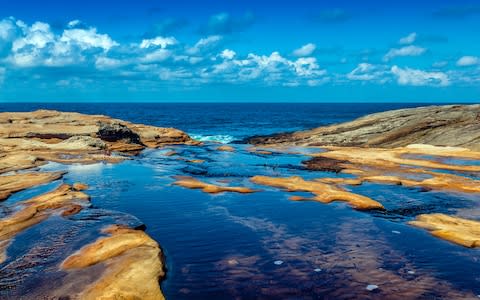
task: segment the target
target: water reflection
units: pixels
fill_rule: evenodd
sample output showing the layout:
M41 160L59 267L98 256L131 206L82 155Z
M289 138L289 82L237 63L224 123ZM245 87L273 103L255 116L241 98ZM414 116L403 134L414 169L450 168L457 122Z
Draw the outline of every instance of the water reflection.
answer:
M147 225L147 232L162 245L167 259L168 276L161 286L169 299L289 299L355 299L474 298L480 291L480 251L460 247L430 236L427 232L409 226L405 223L421 213L442 212L475 218L480 216L478 196L458 193L427 191L417 188L366 183L351 190L379 201L386 207L386 212L356 212L343 203L323 204L316 202L295 202L287 199L292 194L273 188L255 186L247 179L255 175L278 176L300 176L306 179L347 176L340 174L308 171L300 163L308 157L302 154L272 150L272 154L257 154L244 145L235 145L236 152L215 152L216 144L200 147L180 146L162 150L147 150L134 159L116 165L100 164L87 166L54 164L43 165L42 170L65 170L69 172L63 180L69 183L80 181L90 185L88 192L92 197L92 208L68 219L53 217L19 235L8 249L9 260L0 266L0 288L11 291L0 296L44 295L53 281L62 279L66 275L58 271L58 262L95 236L102 224L112 222ZM212 181L248 187L262 191L246 195L228 193L213 195L172 185L174 176L189 175L207 182ZM0 205L2 214L7 214L15 202L52 189L60 182L56 182L19 193ZM165 155L173 150L177 155ZM191 163L200 159L203 163Z

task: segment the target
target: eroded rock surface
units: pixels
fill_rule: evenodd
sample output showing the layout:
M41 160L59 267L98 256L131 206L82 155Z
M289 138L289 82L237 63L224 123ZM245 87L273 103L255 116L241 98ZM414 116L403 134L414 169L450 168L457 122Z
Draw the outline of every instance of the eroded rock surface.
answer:
M92 150L122 151L127 152L142 149L146 147L158 147L170 144L176 144L195 143L188 135L179 130L171 128L164 128L132 123L100 115L88 115L77 113L42 110L32 112L18 113L0 113L0 147L4 151L20 151L41 150L45 151Z
M478 221L440 214L426 214L417 216L416 220L411 222L409 224L429 230L431 234L442 239L467 247L473 248L476 247L480 247L480 222Z
M262 176L256 176L251 178L251 181L257 184L276 187L283 188L290 192L297 191L314 193L315 197L311 198L293 197L292 200L313 200L325 203L329 203L333 201L344 201L348 203L357 210L381 209L385 209L382 204L374 200L364 196L349 192L339 187L337 187L331 184L327 184L316 181L307 181L300 177L295 176L287 178L281 178Z
M89 285L77 298L82 299L164 299L159 286L159 280L165 275L161 258L161 251L158 244L144 232L120 226L111 226L102 231L109 236L99 238L93 243L84 247L74 254L70 256L63 262L61 268L67 271L87 268L102 263L107 267L99 279Z
M249 193L253 193L254 190L244 187L236 187L216 185L208 183L203 182L192 177L184 176L179 176L175 178L178 180L173 183L176 185L181 186L186 188L195 189L200 189L206 193L215 194L224 192Z
M261 137L255 137L248 140L251 144L264 145L276 145L280 144L291 145L317 146L382 147L388 148L406 146L410 144L427 144L439 146L458 146L480 151L480 105L449 105L447 106L432 106L390 111L368 115L350 122L327 126L305 131Z

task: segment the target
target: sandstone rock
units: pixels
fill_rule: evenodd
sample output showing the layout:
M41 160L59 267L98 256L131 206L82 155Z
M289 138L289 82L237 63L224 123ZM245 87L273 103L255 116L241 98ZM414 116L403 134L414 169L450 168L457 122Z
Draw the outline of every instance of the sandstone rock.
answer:
M76 202L84 202L90 200L87 194L75 191L68 185L63 185L55 190L22 202L23 208L20 210L0 220L0 241L8 240L25 229L42 221L54 212L54 210L65 208Z
M196 144L188 135L179 130L171 128L163 128L127 122L99 115L87 115L76 113L40 110L35 112L17 113L0 113L0 148L5 146L7 151L16 151L20 149L57 150L101 150L107 147L111 150L120 151L136 151L145 147L159 147L164 145L173 144Z
M118 226L111 226L103 231L110 236L100 238L93 243L84 247L74 254L70 256L60 266L65 270L84 268L101 263L105 264L107 268L100 278L79 295L80 299L164 299L159 286L158 281L164 276L163 265L161 258L161 251L157 243L142 231Z
M426 144L440 146L458 146L480 151L480 105L448 105L446 106L432 106L390 111L368 115L353 121L299 132L281 134L270 136L252 138L248 140L251 144L262 145L276 145L280 144L291 145L377 147L388 148L406 146L410 144Z
M384 209L383 205L378 202L367 197L349 192L335 186L315 181L307 181L300 177L296 176L285 178L281 178L262 176L256 176L251 178L251 181L257 184L276 187L283 188L290 192L297 191L314 193L315 197L311 198L303 198L306 200L314 200L325 203L329 203L333 201L344 201L350 204L354 208L360 210L380 209ZM294 195L296 201L301 200L302 198Z
M480 247L480 222L442 214L425 214L417 216L416 220L409 222L412 225L429 230L431 234L437 237L463 246L472 248L476 247Z
M88 185L81 183L77 183L79 182L75 183L74 183L72 187L75 191L80 191L87 190L89 188Z
M308 167L315 169L316 158L326 159L331 164L330 168L339 170L344 173L358 175L356 179L334 178L323 178L319 181L326 183L357 185L366 181L384 184L394 184L438 190L448 190L469 193L480 193L480 181L462 176L435 171L435 169L457 171L480 172L480 166L472 165L460 165L436 162L425 158L434 155L440 155L447 159L480 159L480 153L462 148L442 147L419 145L389 149L349 147L327 147L330 151L315 154ZM404 157L408 154L420 155L420 157Z
M50 173L23 173L12 175L8 175L0 176L0 201L8 198L12 194L19 191L39 185L47 183L61 178L65 174L62 172L54 172Z
M215 150L219 151L230 152L234 152L235 149L233 147L226 145L224 145L219 147Z
M177 176L177 181L174 182L175 185L181 186L186 188L195 189L200 189L204 192L214 194L225 192L248 193L253 193L253 190L245 187L238 187L222 186L206 183L203 182L188 176Z

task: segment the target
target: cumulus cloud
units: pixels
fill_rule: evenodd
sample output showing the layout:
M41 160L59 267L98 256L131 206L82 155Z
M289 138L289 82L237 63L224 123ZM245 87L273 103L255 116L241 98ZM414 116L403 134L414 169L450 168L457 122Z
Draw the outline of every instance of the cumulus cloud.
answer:
M228 49L226 49L222 51L220 55L222 58L230 60L234 58L236 56L236 52L232 50Z
M163 49L168 47L169 46L177 44L179 42L173 37L163 37L159 36L151 39L144 39L140 44L140 48L158 47L163 48Z
M54 66L62 66L82 63L86 58L85 52L97 51L107 53L111 48L120 45L106 34L98 34L96 28L81 29L77 28L72 28L77 22L70 22L69 26L59 35L54 33L49 24L41 22L36 22L29 26L21 21L16 21L14 29L9 31L14 31L15 35L9 34L8 36L11 41L11 48L8 56L7 61L13 65L19 67ZM10 21L10 28L12 24Z
M293 51L293 55L299 57L311 56L316 49L316 45L312 43L309 43Z
M347 79L357 81L374 81L380 83L385 83L390 79L385 75L387 75L387 71L385 66L378 66L367 63L360 63L357 67L347 74Z
M439 68L447 66L439 63L434 65L434 70L428 71L405 67L391 66L388 62L395 57L422 55L427 49L411 45L418 38L413 33L403 38L400 42L406 46L391 49L386 55L384 64L360 63L354 66L355 57L351 56L342 61L342 66L335 65L327 72L315 56L317 50L315 44L306 44L290 53L281 53L277 51L266 53L238 50L226 46L230 39L218 34L208 34L192 43L185 43L173 36L160 35L122 43L116 41L107 34L98 31L95 27L87 26L78 19L70 22L60 29L52 29L48 23L40 22L28 24L13 18L0 19L0 82L4 81L5 74L9 74L7 83L14 82L15 76L34 80L51 81L53 87L69 88L96 84L123 85L127 82L135 82L128 88L138 88L143 85L157 86L163 81L189 87L201 85L222 83L241 84L270 85L291 87L302 86L316 86L328 83L337 84L351 84L355 81L364 84L383 84L389 82L396 82L401 85L424 86L446 86L453 83L476 84L480 78L477 68L461 68L439 72ZM478 57L468 56L459 59L457 66L479 64ZM338 71L348 67L351 63L351 67L347 72Z
M222 36L216 35L212 35L214 36L209 36L205 38L201 38L195 45L187 50L187 53L192 54L196 54L204 50L208 50L216 48L219 44L219 42L223 39Z
M384 57L384 61L389 61L394 58L396 57L415 56L419 56L425 53L427 49L420 47L412 45L408 46L407 46L400 48L396 48L390 49Z
M417 38L417 33L413 32L406 36L401 38L399 41L400 44L411 44L415 42Z
M456 65L462 67L471 66L480 64L480 58L473 56L462 56L456 63Z
M447 74L440 72L429 72L421 70L414 69L408 68L401 68L395 65L391 69L392 74L396 76L398 84L402 85L421 86L446 86L450 85L450 81Z

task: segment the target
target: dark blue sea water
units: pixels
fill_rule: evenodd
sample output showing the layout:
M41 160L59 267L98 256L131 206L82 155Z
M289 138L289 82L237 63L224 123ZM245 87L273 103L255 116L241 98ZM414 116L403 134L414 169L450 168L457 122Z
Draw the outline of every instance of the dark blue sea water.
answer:
M203 103L199 104L191 103L52 103L48 104L38 103L0 103L0 111L30 111L40 109L51 109L84 113L89 114L103 114L128 121L166 127L174 127L185 131L194 137L203 140L213 140L227 142L238 140L254 135L261 135L314 128L323 125L351 120L370 113L402 108L422 106L427 104L383 103L348 104L276 103L245 104L235 103L228 104L216 103Z
M9 260L0 266L0 296L16 297L41 294L37 289L50 290L61 284L64 274L58 271L58 263L82 245L94 239L102 225L112 221L134 225L145 224L148 232L162 247L166 256L167 278L160 284L167 299L452 299L475 298L480 294L480 251L466 248L435 238L425 231L406 224L420 213L442 212L480 220L480 198L476 195L430 191L393 185L366 184L351 188L354 192L370 197L386 206L386 212L363 212L354 210L344 203L299 202L288 200L291 195L304 195L253 184L248 178L257 175L280 176L300 176L306 179L347 175L305 170L300 166L310 149L294 149L298 154L283 152L265 155L249 152L249 145L235 144L235 152L215 152L217 145L208 142L202 147L178 146L155 150L146 150L131 160L119 164L67 165L49 163L42 170L63 170L68 172L63 180L18 193L0 205L1 211L6 211L15 203L51 189L63 182L71 183L80 181L90 185L88 192L92 197L92 208L69 219L55 217L20 234L8 250ZM350 120L368 113L403 107L399 104L328 105L324 104L31 104L0 104L1 111L23 111L44 108L104 114L134 122L179 128L205 139L239 140L248 136L303 129ZM214 195L173 185L176 175L191 176L207 182L249 187L258 191L252 194L225 193ZM203 164L191 164L186 159L206 160ZM178 154L172 157L164 154L174 149ZM368 285L379 286L374 291L367 290ZM48 249L48 255L42 255L42 249Z

